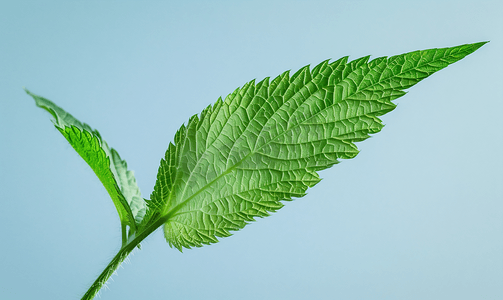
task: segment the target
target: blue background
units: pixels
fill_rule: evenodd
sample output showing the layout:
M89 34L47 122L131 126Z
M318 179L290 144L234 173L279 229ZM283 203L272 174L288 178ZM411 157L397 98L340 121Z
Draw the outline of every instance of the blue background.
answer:
M412 87L407 95L397 100L398 108L382 118L387 126L371 139L358 144L361 154L320 173L324 179L303 198L289 203L274 216L258 220L233 236L211 246L178 252L167 245L160 229L147 239L101 293L104 299L503 299L503 60L503 1L178 1L5 1L0 1L0 182L1 186L0 299L79 299L119 248L121 237L117 213L104 188L90 169L51 124L49 114L36 107L22 87L50 99L100 132L106 141L119 152L135 172L144 197L150 197L159 163L176 130L192 115L252 79L278 75L284 71L348 55L352 59L371 54L373 58L401 54L410 51L491 40L478 51Z

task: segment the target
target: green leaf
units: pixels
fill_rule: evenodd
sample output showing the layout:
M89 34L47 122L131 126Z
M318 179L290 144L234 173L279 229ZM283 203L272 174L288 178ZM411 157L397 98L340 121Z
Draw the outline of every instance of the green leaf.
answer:
M417 51L391 57L381 57L370 61L368 56L347 63L347 56L331 63L325 61L310 70L308 65L290 76L288 71L271 81L267 78L257 83L252 81L237 89L223 100L219 99L213 106L209 106L198 116L191 117L187 125L180 128L162 160L144 224L163 221L165 237L169 244L179 249L218 242L217 238L229 236L231 231L239 230L256 217L265 217L283 207L282 201L304 196L307 189L321 181L316 171L331 167L341 159L354 158L359 152L354 142L362 141L383 128L383 124L378 117L393 110L395 106L392 101L404 95L405 90L437 71L461 59L482 46L483 42L455 47Z
M90 166L102 183L112 199L117 210L122 224L128 225L134 229L144 216L146 211L146 203L142 197L134 176L133 171L128 171L126 162L122 160L116 150L109 147L107 143L102 139L98 131L93 129L88 125L79 121L49 100L31 93L27 89L26 91L35 101L37 106L46 110L54 117L53 122L55 126L63 135L77 152Z

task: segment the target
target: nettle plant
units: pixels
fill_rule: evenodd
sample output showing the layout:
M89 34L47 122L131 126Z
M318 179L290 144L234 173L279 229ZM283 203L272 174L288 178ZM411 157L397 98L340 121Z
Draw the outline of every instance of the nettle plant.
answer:
M396 106L392 101L404 95L404 91L423 79L472 53L487 42L481 42L454 47L417 51L390 57L381 57L370 61L368 56L348 62L348 56L332 62L324 61L312 69L307 65L292 75L287 71L273 79L267 78L257 83L252 80L226 97L207 107L198 115L193 116L179 129L161 161L154 189L149 199L142 198L134 176L115 149L109 147L96 130L81 122L49 100L26 91L35 100L36 105L48 111L54 118L53 122L55 126L93 170L108 192L118 212L122 231L122 244L118 252L81 299L92 299L124 260L144 239L161 226L168 244L180 250L218 242L218 238L230 236L230 232L239 230L257 217L264 217L280 209L285 201L305 196L307 189L321 181L317 172L337 164L339 159L352 159L359 153L355 144L380 131L384 126L378 117L392 111Z

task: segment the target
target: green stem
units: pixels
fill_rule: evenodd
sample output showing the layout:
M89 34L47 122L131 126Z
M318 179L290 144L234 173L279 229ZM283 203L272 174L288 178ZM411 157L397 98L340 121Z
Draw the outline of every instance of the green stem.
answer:
M117 269L125 259L134 249L137 246L149 235L164 223L168 218L165 216L152 223L136 236L130 236L131 240L124 244L119 251L107 266L98 277L81 299L82 300L92 300L99 291L111 276Z
M127 241L127 229L126 224L122 223L121 223L122 239L122 243L121 247L124 247L126 245Z

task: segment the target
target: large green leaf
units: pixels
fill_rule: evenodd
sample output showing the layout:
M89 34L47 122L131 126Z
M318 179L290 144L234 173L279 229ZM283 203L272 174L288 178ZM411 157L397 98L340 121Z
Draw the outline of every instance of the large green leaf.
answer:
M107 143L102 139L98 131L93 129L88 125L81 122L49 100L31 93L27 89L26 91L35 101L37 106L46 110L54 117L53 122L55 126L63 135L77 152L90 166L102 183L112 199L117 210L122 224L128 225L132 228L136 229L136 224L140 222L144 216L146 211L146 204L137 185L136 180L132 171L128 171L126 162L122 160L116 150L109 147Z
M394 109L392 101L405 94L405 90L437 71L459 60L481 47L484 43L475 43L456 47L418 51L390 57L382 57L370 61L368 56L347 63L347 56L333 62L326 61L311 69L307 65L292 76L287 71L271 81L267 78L257 83L253 80L227 96L223 102L221 98L212 106L208 106L199 116L194 116L177 132L162 161L149 205L151 209L144 220L147 225L159 220L164 220L164 233L169 244L179 249L218 242L218 237L230 236L230 231L241 229L256 217L263 217L283 207L281 201L304 196L308 187L312 187L320 181L317 172L338 163L338 159L347 159L355 157L359 151L353 142L362 141L381 130L383 125L378 117Z

